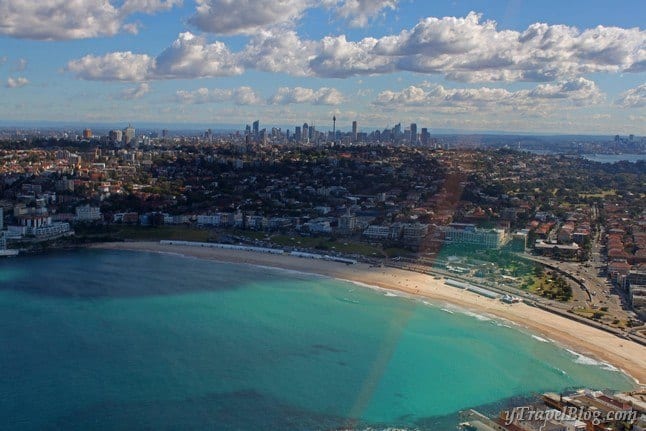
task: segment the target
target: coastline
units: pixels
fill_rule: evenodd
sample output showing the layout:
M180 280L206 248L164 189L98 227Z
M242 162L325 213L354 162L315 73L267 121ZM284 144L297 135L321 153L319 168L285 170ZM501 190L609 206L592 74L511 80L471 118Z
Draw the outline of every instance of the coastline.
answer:
M637 385L646 382L646 347L630 340L621 338L607 332L525 304L508 304L481 296L475 293L452 287L429 275L387 267L374 267L361 263L349 266L338 262L315 260L285 255L273 255L247 251L174 245L163 245L158 242L117 242L90 244L88 248L119 250L142 251L172 254L222 262L269 267L319 275L351 282L365 288L375 287L387 291L395 291L418 298L428 299L437 303L445 303L512 322L540 337L554 341L565 348L616 367L634 379Z

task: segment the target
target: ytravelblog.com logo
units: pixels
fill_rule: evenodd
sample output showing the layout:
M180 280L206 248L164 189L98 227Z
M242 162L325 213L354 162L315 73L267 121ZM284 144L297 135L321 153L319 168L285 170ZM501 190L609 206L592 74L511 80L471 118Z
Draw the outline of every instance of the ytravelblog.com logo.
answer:
M560 421L564 422L577 420L598 425L602 423L613 422L617 421L631 423L636 421L637 417L637 411L625 410L603 412L599 410L593 410L574 407L564 407L562 410L550 409L545 410L537 409L527 406L513 408L511 411L504 411L505 425L510 425L513 423L539 421L537 422Z

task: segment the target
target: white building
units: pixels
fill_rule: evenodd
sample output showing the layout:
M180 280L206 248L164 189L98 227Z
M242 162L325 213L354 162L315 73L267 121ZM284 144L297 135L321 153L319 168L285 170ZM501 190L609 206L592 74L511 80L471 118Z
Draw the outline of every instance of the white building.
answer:
M54 237L66 234L71 232L71 229L69 223L61 222L55 222L48 225L38 227L26 228L26 234L35 236L37 238L43 238Z
M356 223L357 221L355 216L350 214L345 214L338 219L338 226L339 230L343 232L350 233L354 231L356 227Z
M97 221L102 219L102 215L99 207L95 207L88 205L80 206L75 208L76 213L75 220L81 222L92 222Z
M170 215L165 213L164 216L164 224L167 225L176 225L187 224L191 221L190 220L189 216L185 215Z
M331 226L329 221L325 220L313 220L305 224L305 225L311 233L322 234L328 234L332 232Z
M389 238L390 234L390 227L388 226L374 225L370 225L365 231L364 229L363 235L372 240L385 240Z
M457 244L465 244L478 246L488 248L499 248L506 244L508 237L504 229L482 229L476 228L474 224L453 223L441 228L442 232L444 233L445 241Z
M420 223L407 223L402 225L402 237L404 241L409 242L418 242L425 238L428 233L428 225Z
M215 214L213 215L198 215L197 218L197 225L200 226L219 226L221 218L220 219L220 214Z

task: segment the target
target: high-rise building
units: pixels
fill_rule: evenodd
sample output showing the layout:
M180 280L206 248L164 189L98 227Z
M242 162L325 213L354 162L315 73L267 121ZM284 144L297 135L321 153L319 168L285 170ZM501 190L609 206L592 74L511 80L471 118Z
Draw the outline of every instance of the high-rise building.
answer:
M295 127L294 139L296 142L300 142L302 137L302 133L300 125Z
M304 123L302 127L302 142L308 142L309 138L309 128L308 123Z
M417 124L415 123L411 123L410 126L410 144L412 145L416 145L417 143Z
M111 130L109 133L109 138L112 143L121 143L123 139L123 134L122 130Z
M352 141L355 142L357 141L358 126L357 121L353 121L352 124Z
M82 135L84 139L90 139L93 137L93 133L92 133L91 129L87 128L83 130L83 134Z
M259 120L257 120L253 122L253 133L255 137L257 137L259 133Z
M123 141L124 145L130 145L134 139L135 137L135 128L133 127L129 124L123 131Z
M430 135L427 128L422 128L421 131L421 144L424 146L428 146L430 143Z
M402 135L401 123L399 123L393 127L392 132L392 136L393 140L397 141L401 139Z

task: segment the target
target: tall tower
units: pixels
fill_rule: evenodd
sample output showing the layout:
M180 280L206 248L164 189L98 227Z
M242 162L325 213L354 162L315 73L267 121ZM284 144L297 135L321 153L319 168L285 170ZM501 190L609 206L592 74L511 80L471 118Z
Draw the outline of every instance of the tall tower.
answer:
M415 145L417 142L417 124L415 123L411 123L410 126L410 143L411 145Z
M353 142L356 142L357 140L357 121L353 121L352 124L352 138Z
M133 127L129 124L123 131L122 138L123 136L123 143L126 145L130 145L133 140L134 140L135 136L135 128Z
M337 116L333 115L333 139L336 139L336 132L335 128L336 122L336 117Z
M304 143L308 143L309 139L309 127L308 123L304 123L302 127L302 142Z

